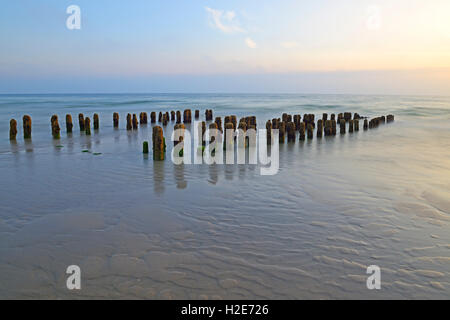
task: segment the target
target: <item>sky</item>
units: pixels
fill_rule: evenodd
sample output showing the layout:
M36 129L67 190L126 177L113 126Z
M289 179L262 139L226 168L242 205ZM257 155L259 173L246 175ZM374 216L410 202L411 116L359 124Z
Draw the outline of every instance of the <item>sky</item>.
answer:
M448 95L450 91L450 0L318 0L314 1L292 0L239 0L214 1L180 0L135 0L131 1L107 0L17 0L3 2L0 11L0 93L208 92L398 94ZM67 28L67 19L73 24L73 16L66 8L74 4L80 8L80 29Z

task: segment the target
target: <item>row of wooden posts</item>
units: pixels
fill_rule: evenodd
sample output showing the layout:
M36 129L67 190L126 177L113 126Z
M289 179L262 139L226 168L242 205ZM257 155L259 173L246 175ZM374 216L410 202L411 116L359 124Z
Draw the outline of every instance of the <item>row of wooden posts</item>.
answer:
M317 127L314 114L295 115L283 113L281 118L274 118L266 122L268 144L272 143L271 129L279 129L279 142L284 144L286 136L288 142L294 142L296 138L296 132L299 131L299 140L312 139L316 128L316 136L320 139L323 135L332 136L337 134L337 123L340 128L340 134L345 134L347 126L349 132L359 131L359 121L363 120L363 130L375 128L382 124L394 121L394 116L390 115L373 118L370 121L356 113L345 112L337 115L331 114L328 120L328 113L323 113L322 118L317 120ZM246 131L252 129L256 130L256 117L252 116L241 118L238 123L236 115L224 116L224 126L222 126L222 118L217 116L209 125L209 129L217 129L221 131L229 129ZM191 109L185 109L181 118L181 111L159 112L157 121L156 112L150 112L150 123L160 122L165 127L170 120L176 122L174 129L185 129L185 125L192 122ZM154 125L152 134L153 156L155 160L164 160L166 146L162 127ZM138 119L136 115L128 113L126 119L126 130L137 130L139 125L144 125L148 123L148 116L146 112L141 112ZM91 134L90 118L80 113L78 117L80 131L87 135ZM23 120L23 135L26 140L31 138L32 121L30 115L24 115ZM52 134L55 139L60 139L60 127L57 115L52 115L51 120L51 126ZM15 141L17 134L17 121L13 118L10 122L10 139ZM66 133L71 133L73 129L72 115L66 114ZM99 130L99 116L95 113L93 117L93 130ZM119 115L116 111L113 115L113 128L119 128ZM210 108L205 111L206 121L213 120L213 112ZM201 138L206 131L206 122L202 120L201 124ZM143 146L143 152L148 153L150 149L146 140ZM195 119L199 119L199 110L195 110ZM176 144L184 140L180 137ZM224 145L228 144L224 136ZM202 137L202 146L205 142ZM210 142L214 141L213 137Z

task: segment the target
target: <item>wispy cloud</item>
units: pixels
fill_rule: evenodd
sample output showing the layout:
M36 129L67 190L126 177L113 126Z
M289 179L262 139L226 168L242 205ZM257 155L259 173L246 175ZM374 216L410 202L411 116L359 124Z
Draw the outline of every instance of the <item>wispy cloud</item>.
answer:
M246 38L245 41L246 45L250 48L254 49L258 46L257 45L251 38Z
M236 13L233 11L226 11L218 10L207 7L204 7L208 13L210 21L212 26L220 30L225 33L229 33L244 32L245 30L241 28L239 22L236 18Z
M299 44L297 42L293 41L286 41L288 42L283 42L282 41L281 46L287 49L295 48L299 46Z

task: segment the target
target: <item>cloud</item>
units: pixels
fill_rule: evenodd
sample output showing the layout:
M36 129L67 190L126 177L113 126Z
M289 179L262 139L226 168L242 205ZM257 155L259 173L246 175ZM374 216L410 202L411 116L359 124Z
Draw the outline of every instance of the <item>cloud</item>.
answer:
M244 32L244 31L240 26L238 20L236 19L236 15L234 11L224 11L213 9L208 7L204 7L208 13L210 21L212 26L220 30L225 33L229 33Z
M289 41L281 43L281 46L287 49L289 49L294 48L299 46L300 45L296 42L292 41Z
M255 49L257 46L255 42L250 38L246 38L245 41L246 45L250 48Z

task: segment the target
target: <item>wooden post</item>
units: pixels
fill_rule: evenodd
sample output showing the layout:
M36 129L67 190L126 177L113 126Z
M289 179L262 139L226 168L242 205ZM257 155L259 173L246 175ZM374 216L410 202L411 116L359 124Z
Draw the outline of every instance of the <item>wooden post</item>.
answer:
M185 125L183 124L175 124L174 129L174 131L180 129L184 130L183 131L183 134L179 137L178 141L174 141L174 146L176 146L176 145L184 140L184 135Z
M283 122L283 121L279 123L279 143L284 143L285 141L286 126L286 122Z
M271 144L272 140L271 129L272 131L272 125L271 120L268 120L266 123L267 140L267 144Z
M364 122L363 129L366 130L368 129L368 119L364 119Z
M334 135L334 137L337 133L337 125L336 120L331 120L332 135Z
M349 133L353 133L354 129L354 120L350 119L349 122Z
M307 133L308 139L313 139L313 132L314 128L312 124L313 123L308 123L307 129Z
M161 123L162 121L162 116L163 116L162 112L159 112L158 117L158 122Z
M168 124L169 118L168 114L166 113L164 113L162 119L162 125L165 126Z
M94 130L99 130L99 117L97 113L95 113L93 117L93 120Z
M151 123L156 123L156 112L151 112L150 116L151 118Z
M146 124L147 124L148 120L147 122L147 113L145 112L141 112L139 116L140 123L141 125Z
M187 110L184 110L183 118L183 122L186 123L190 123L192 122L191 111L190 109L185 109Z
M223 136L224 138L224 142L223 146L224 150L231 150L233 146L233 139L232 139L228 141L227 138L227 132L229 131L233 132L234 131L233 124L232 122L229 122L225 123L225 132Z
M299 136L299 140L305 140L305 134L306 124L304 121L300 123Z
M215 122L217 125L217 129L221 131L222 133L223 131L222 125L222 121L221 117L217 117L215 118Z
M175 111L172 110L171 113L171 121L175 121L176 117L176 115Z
M149 152L149 148L148 141L144 141L143 144L143 152L144 154L148 154Z
M86 135L90 135L91 134L90 125L90 119L91 118L87 117L85 119L85 133Z
M16 140L17 132L17 121L15 119L11 119L10 122L10 140Z
M345 134L346 132L346 123L344 118L341 118L340 121L340 134Z
M294 122L287 122L286 128L287 132L288 143L289 142L295 142L296 134L295 126Z
M328 114L327 113L323 113L323 115L322 120L324 124L326 122L328 118Z
M195 110L195 119L199 119L199 110Z
M322 137L323 133L323 121L324 121L323 119L319 119L317 125L317 137L320 138ZM325 113L323 118L327 118L327 116ZM325 121L327 121L326 119Z
M178 109L178 111L176 111L176 123L181 123L181 113Z
M24 139L31 139L32 123L31 117L29 115L25 115L23 118L23 133Z
M54 139L59 139L60 137L60 128L57 115L53 115L51 118L51 123L52 135Z
M132 122L132 126L134 130L137 130L138 128L138 122L136 114L133 114Z
M344 115L344 119L347 123L352 117L352 116L351 112L345 112Z
M394 115L391 114L387 116L387 122L389 123L394 121Z
M67 133L72 133L73 126L72 119L71 115L69 114L67 114L66 117L66 129Z
M161 161L165 159L165 149L166 149L164 136L163 135L163 130L160 126L157 126L153 127L152 139L153 145L153 158L154 160Z
M354 120L354 129L355 131L359 131L359 119L360 118Z
M113 126L114 128L118 128L119 126L119 115L116 111L114 114L113 112Z
M85 131L85 123L84 116L81 112L78 116L79 120L79 124L80 132Z
M332 120L326 120L325 122L325 126L324 130L325 136L331 136L332 134Z
M126 129L128 130L132 130L133 127L132 122L132 117L130 113L128 113L127 116L127 124Z

